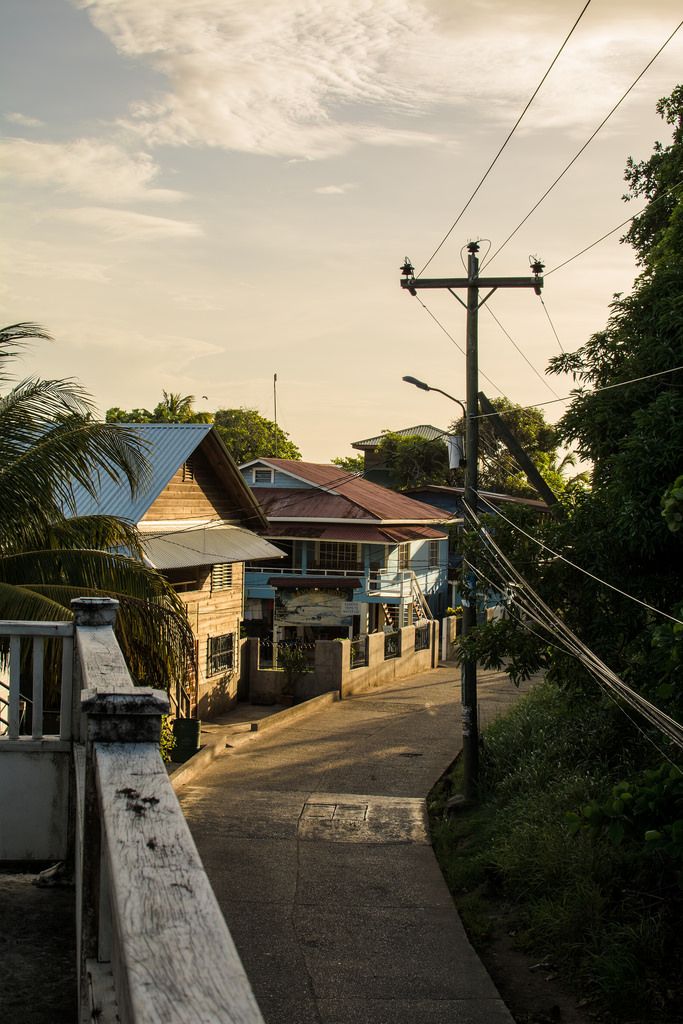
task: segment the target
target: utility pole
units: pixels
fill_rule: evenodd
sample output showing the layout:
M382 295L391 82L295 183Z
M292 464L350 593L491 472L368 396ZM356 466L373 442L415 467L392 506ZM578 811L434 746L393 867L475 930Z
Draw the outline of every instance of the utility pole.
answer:
M537 260L531 263L533 277L479 277L478 242L474 241L468 244L467 278L422 279L414 277L414 270L407 257L401 270L403 275L400 286L415 296L419 289L447 289L467 310L466 345L466 437L465 504L476 513L478 509L478 468L479 446L478 392L478 311L498 288L532 288L539 296L543 283L543 265ZM477 799L479 775L479 737L477 695L477 666L475 658L465 658L461 667L464 788L464 801L469 804ZM470 563L469 600L463 611L463 636L470 634L477 626L477 594L475 566ZM457 289L467 289L467 302L463 301L457 293ZM483 299L479 299L479 289L489 289Z

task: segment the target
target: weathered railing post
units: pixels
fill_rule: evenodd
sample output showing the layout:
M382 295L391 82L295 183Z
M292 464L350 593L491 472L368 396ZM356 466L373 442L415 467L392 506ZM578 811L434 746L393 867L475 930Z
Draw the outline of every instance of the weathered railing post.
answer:
M111 960L110 912L105 873L103 869L101 813L98 795L94 751L97 743L158 743L161 731L161 715L168 713L168 698L164 692L134 686L113 632L119 602L105 598L80 598L71 602L75 621L74 668L75 692L80 697L78 715L74 715L74 722L80 722L79 732L85 755L80 814L80 836L76 843L77 926L79 975L79 1004L82 1022L92 1019L92 995L89 989L93 979L93 965Z

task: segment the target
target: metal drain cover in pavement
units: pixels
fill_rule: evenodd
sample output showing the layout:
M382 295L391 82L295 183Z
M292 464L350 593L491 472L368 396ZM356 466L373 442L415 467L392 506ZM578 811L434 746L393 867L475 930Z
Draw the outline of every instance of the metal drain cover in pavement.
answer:
M423 799L373 796L362 796L355 794L313 794L304 805L299 819L298 833L299 839L349 843L411 843L428 844L426 805Z

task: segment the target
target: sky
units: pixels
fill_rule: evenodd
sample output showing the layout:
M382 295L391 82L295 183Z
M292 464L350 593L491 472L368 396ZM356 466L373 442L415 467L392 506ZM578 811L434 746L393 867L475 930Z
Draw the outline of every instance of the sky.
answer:
M3 261L0 290L3 323L38 321L55 337L28 350L16 373L81 380L102 414L110 406L153 408L164 390L194 395L199 410L247 406L273 418L273 375L277 373L277 419L308 460L321 462L351 453L350 442L424 422L445 429L460 410L440 395L416 390L400 380L410 373L463 399L465 312L447 291L419 295L453 340L398 283L406 254L419 271L441 242L522 110L584 5L584 0L344 0L4 0L0 69L0 208ZM427 277L462 276L462 247L480 238L482 257L498 248L637 77L681 19L680 0L592 0L546 82L468 211L429 265ZM498 276L527 276L532 253L552 269L640 209L638 202L623 203L625 159L647 159L655 140L669 141L671 132L655 112L655 103L683 79L682 28L572 168L490 266ZM618 232L548 278L542 295L559 343L538 297L530 290L499 291L489 308L538 372L525 361L486 308L480 314L482 390L526 405L569 394L571 379L543 376L548 359L563 349L574 350L605 325L613 293L630 291L638 268ZM565 404L544 407L549 421L557 420Z

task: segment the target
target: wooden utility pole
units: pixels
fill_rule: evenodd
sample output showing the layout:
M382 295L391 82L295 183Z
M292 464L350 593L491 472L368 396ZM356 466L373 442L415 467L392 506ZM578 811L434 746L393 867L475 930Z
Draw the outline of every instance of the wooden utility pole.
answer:
M478 505L479 422L478 417L478 312L498 288L533 288L538 295L543 285L543 265L537 261L532 264L533 277L479 277L478 242L474 241L468 244L467 278L423 279L414 277L414 270L407 257L402 268L401 286L415 296L420 289L446 289L467 309L466 350L466 437L465 504L476 513ZM465 658L461 669L464 784L464 800L471 803L477 799L479 775L479 737L477 695L477 666L475 658ZM463 636L470 634L477 626L477 595L475 566L470 563L469 598L463 609ZM457 293L458 289L467 289L467 302L463 301ZM488 289L487 294L480 300L479 289Z

